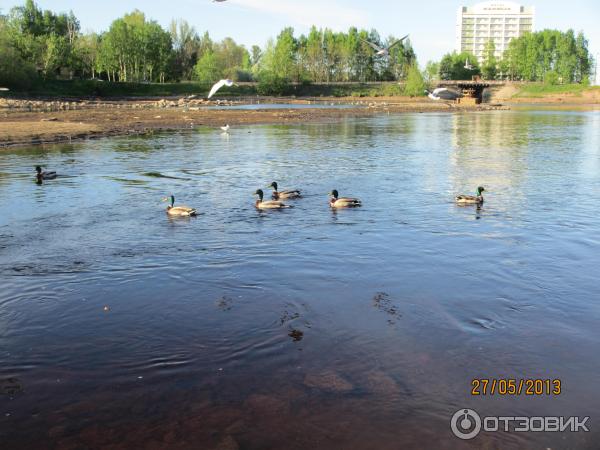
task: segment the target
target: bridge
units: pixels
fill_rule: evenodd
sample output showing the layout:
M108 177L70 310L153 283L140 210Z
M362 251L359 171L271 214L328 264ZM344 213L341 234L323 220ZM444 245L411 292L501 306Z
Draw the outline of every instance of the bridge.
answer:
M507 83L505 81L487 80L482 80L478 77L474 77L474 80L443 80L438 83L438 87L444 87L458 90L465 96L457 100L458 103L465 104L479 104L482 102L484 89L494 86L501 86Z

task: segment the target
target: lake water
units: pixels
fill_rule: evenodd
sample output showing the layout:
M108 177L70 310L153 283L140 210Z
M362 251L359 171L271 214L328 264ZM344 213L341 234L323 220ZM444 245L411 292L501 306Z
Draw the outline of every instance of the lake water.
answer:
M234 127L227 136L212 128L141 137L112 138L52 147L3 150L0 159L0 447L8 449L144 448L305 449L597 448L599 440L600 304L600 112L502 112L387 115L338 123ZM483 416L590 416L588 433L530 433L482 432L472 441L460 441L450 431L450 418L460 408L471 408ZM562 394L534 396L471 396L473 378L537 378L562 380ZM282 188L301 188L305 195L286 211L257 212L252 192L276 180ZM198 218L174 220L166 216L161 198L170 194L200 211ZM326 194L333 188L364 201L361 209L331 211ZM452 201L456 193L473 193L478 185L486 186L484 207L458 207ZM36 186L33 169L37 163L64 176Z

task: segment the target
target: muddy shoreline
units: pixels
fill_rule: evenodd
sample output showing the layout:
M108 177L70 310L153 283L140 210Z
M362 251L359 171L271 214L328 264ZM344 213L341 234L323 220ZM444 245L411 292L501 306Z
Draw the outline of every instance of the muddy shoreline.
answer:
M161 131L192 129L199 127L219 127L229 123L234 133L236 125L273 124L337 121L352 117L366 117L378 114L396 114L408 112L446 112L483 111L509 108L499 105L460 106L419 99L388 97L373 98L289 99L269 99L268 103L292 103L306 105L301 109L262 109L256 103L265 104L265 99L242 99L215 101L191 98L155 99L132 99L64 101L20 100L1 99L0 106L0 148L70 142L112 136L140 135ZM233 109L229 106L254 103L256 109L249 110ZM209 109L208 106L223 106L223 109ZM342 109L331 106L336 104L343 104ZM323 109L323 103L330 106Z

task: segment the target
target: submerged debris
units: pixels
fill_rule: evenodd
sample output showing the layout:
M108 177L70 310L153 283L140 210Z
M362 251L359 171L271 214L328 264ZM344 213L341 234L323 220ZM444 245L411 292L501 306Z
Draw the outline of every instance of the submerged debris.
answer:
M13 396L20 393L24 391L23 387L19 379L15 377L12 377L4 379L0 379L0 393L4 395Z
M233 304L233 300L227 296L223 296L215 302L216 306L222 311L228 311L232 309Z
M303 383L306 387L314 388L329 392L340 393L348 392L354 389L352 384L332 370L328 370L320 373L310 373L305 376Z
M304 333L301 331L296 329L292 329L288 334L293 340L295 342L301 341L303 338Z
M378 292L372 299L374 307L383 312L389 315L388 322L390 324L395 324L397 320L397 317L401 317L401 315L398 311L397 307L392 301L388 293L382 292Z

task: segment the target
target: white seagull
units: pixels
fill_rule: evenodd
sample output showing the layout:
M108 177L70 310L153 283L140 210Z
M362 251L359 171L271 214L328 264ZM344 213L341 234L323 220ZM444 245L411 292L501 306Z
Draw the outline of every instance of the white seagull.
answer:
M376 55L381 56L387 56L389 55L389 51L395 46L400 43L408 37L408 33L407 35L396 41L387 47L381 47L369 41L365 40L361 38L361 40L369 45L376 51Z
M228 124L224 125L226 126L222 126L220 127L223 132L227 133L229 131L230 127L230 125Z
M1 87L0 86L0 91L9 91L9 88Z
M464 68L468 70L472 70L474 69L472 65L469 62L468 58L467 57Z
M438 101L441 100L448 100L452 101L463 97L462 93L446 88L437 88L432 91L426 90L425 91L430 99Z
M213 85L209 93L207 98L209 99L221 88L226 85L226 86L230 87L234 85L234 81L227 79L222 79Z

